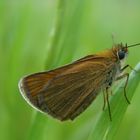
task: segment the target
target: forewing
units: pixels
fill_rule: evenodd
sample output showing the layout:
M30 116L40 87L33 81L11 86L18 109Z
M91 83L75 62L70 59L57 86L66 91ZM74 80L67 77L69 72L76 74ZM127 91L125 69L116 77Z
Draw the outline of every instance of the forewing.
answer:
M81 76L82 73L78 73L76 74L72 74L68 76L66 75L54 80L44 91L44 98L43 96L44 101L43 104L40 104L43 110L49 113L53 116L61 120L73 119L76 117L88 107L95 98L99 92L103 84L104 84L105 78L101 77L100 79L100 74L103 74L101 73L97 73L94 75L87 75ZM61 82L62 79L64 83ZM69 80L69 76L71 76L70 78Z
M20 88L23 95L26 100L34 107L42 111L42 112L46 112L53 116L53 117L57 118L61 120L73 119L86 109L94 99L99 92L101 88L105 82L106 76L105 78L105 73L108 68L106 64L101 62L105 59L101 57L95 58L90 56L90 59L82 59L72 64L47 72L38 73L33 75L28 76L22 79L20 83Z

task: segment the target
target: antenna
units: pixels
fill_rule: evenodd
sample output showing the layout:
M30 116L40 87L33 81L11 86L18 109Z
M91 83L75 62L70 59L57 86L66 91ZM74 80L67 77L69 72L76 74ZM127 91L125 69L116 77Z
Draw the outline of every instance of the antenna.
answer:
M136 43L138 44L135 44L127 46L127 48L128 48L140 45L140 43Z

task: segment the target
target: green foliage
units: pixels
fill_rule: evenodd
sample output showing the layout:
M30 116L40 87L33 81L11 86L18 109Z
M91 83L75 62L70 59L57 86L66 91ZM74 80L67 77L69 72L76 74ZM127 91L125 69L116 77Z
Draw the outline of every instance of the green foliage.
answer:
M140 34L138 29L140 24L139 15L140 10L139 7L140 1L113 1L109 0L105 1L101 0L92 1L88 0L73 0L69 1L63 0L46 0L38 1L26 0L20 1L16 0L8 1L0 0L0 66L1 64L0 73L0 109L1 113L0 118L0 140L47 140L72 140L103 139L112 139L116 140L131 139L140 139L140 135L139 131L140 127L140 121L139 100L140 96L139 94L140 86L138 85L139 81L139 74L135 75L131 75L131 79L127 88L129 99L134 95L131 101L131 105L127 105L121 93L120 84L114 92L114 94L111 98L111 105L113 121L109 123L109 119L107 109L104 113L101 109L103 104L102 94L97 97L97 98L87 110L74 121L61 122L41 113L37 112L28 105L21 96L18 89L18 82L21 77L28 74L45 70L48 70L63 65L86 55L95 53L111 47L112 43L111 34L114 35L115 42L126 42L129 44L138 43ZM137 47L130 50L130 54L127 62L133 66L139 61L139 54L140 48Z
M110 102L110 106L111 106L113 110L111 111L113 119L113 121L110 121L108 117L108 109L105 110L101 115L98 120L96 125L94 126L93 131L90 136L89 139L89 140L96 139L98 136L98 140L106 139L110 139L110 140L114 138L115 134L118 129L123 118L127 108L129 104L126 102L124 102L124 98L125 99L121 94L125 92L124 91L122 85L124 86L126 82L126 79L125 79L118 85L114 96ZM137 71L134 71L130 74L128 86L127 91L127 97L128 95L130 102L132 98L138 85L140 81L140 63L136 66L135 70Z

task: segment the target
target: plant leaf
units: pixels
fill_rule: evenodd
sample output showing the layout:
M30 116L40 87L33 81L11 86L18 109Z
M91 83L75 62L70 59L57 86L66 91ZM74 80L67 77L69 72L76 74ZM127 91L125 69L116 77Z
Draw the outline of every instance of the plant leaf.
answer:
M122 88L125 83L125 78L124 80L120 82L120 83L116 89L113 96L110 101L111 112L112 116L112 121L110 121L108 113L108 108L104 109L106 110L102 112L101 115L97 121L96 124L92 130L91 134L89 135L89 139L87 140L96 140L96 139L100 140L113 139L114 136L119 127L125 113L129 104L125 101L125 99L123 95L123 88ZM130 101L131 101L132 98L138 85L139 85L140 79L140 72L139 74L140 68L140 63L138 63L135 68L136 71L132 71L130 75L129 80L127 87L127 95ZM139 72L136 72L137 71Z

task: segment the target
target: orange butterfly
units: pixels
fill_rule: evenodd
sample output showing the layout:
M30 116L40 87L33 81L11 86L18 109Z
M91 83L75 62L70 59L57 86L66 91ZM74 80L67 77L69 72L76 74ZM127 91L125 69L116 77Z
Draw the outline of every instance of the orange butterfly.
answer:
M124 94L126 99L128 103L130 103L126 95L126 88L129 76L128 72L123 74L121 73L128 67L132 68L128 65L122 67L122 62L126 57L128 52L128 48L135 46L140 45L140 43L132 45L129 46L120 44L114 45L111 49L98 54L92 55L87 56L83 58L65 66L49 71L37 73L27 76L21 79L19 83L19 87L22 95L29 104L33 107L37 109L42 112L47 113L56 118L62 121L70 119L73 120L88 107L100 92L102 89L104 92L104 103L103 110L105 107L106 101L108 106L110 119L111 121L111 114L109 102L109 95L108 97L109 92L108 90L112 85L115 81L126 77L126 83L124 89Z

